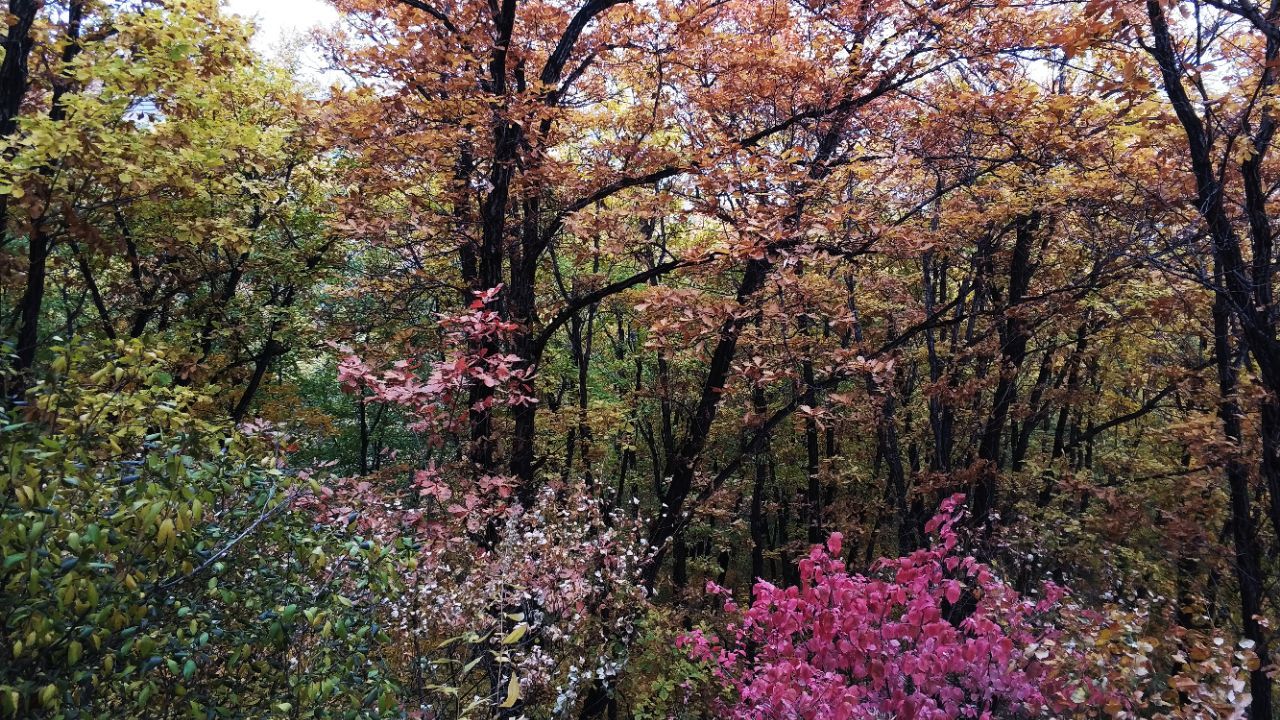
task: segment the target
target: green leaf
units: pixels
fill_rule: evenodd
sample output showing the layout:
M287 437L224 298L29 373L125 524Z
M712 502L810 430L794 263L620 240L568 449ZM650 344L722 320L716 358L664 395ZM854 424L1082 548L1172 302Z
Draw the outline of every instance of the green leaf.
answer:
M503 645L510 645L519 642L521 638L525 635L528 629L528 625L525 623L520 623L509 633L501 641Z

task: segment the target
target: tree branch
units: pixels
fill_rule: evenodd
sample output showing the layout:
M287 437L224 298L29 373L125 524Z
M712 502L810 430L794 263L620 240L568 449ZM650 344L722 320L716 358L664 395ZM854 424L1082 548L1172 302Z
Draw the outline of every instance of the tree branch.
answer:
M420 10L427 13L437 20L450 32L456 35L460 34L458 29L446 14L438 9L421 0L395 0L401 4Z
M557 84L565 66L585 27L598 15L612 6L631 2L631 0L589 0L578 11L565 29L555 48L540 73L541 82L549 86Z
M570 320L577 312L610 296L684 266L692 266L706 261L671 260L629 277L609 284L585 295L571 300L569 304L558 312L537 335L533 344L533 358L540 358L546 345L557 330Z

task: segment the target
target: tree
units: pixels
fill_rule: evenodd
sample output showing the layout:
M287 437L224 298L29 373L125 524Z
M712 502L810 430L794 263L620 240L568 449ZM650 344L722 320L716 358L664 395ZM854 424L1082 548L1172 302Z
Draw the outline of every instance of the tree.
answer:
M4 384L0 494L4 631L0 715L248 714L299 717L697 717L713 714L1229 717L1269 715L1274 696L1276 442L1270 202L1275 12L1232 0L1181 3L796 0L335 0L341 20L314 35L344 82L318 89L251 53L247 29L210 0L11 2L0 65L0 383ZM742 615L699 590L756 599ZM693 656L674 645L693 626L705 635Z

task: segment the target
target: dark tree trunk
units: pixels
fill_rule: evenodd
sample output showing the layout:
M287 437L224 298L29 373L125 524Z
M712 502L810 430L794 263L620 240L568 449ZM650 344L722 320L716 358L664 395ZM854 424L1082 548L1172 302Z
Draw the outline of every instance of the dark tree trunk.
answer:
M735 314L722 323L696 408L678 445L669 449L664 464L664 474L669 480L662 497L661 510L650 525L649 542L653 553L642 570L642 579L647 587L652 588L657 578L668 543L685 520L685 503L692 488L698 462L709 437L730 372L745 318ZM750 260L736 294L739 307L745 306L764 283L771 266L767 259Z
M754 477L750 502L750 516L749 521L752 544L751 557L751 578L753 582L765 576L764 558L765 550L768 540L768 524L764 509L764 498L768 477L768 448L767 443L754 458ZM761 418L768 409L764 389L756 386L752 394L753 411Z
M47 265L51 252L52 244L41 218L33 218L28 235L28 265L25 287L19 303L15 369L19 376L12 396L20 396L29 383L39 344L39 325L45 292ZM18 116L29 84L29 55L34 43L30 33L35 17L43 3L33 0L10 0L9 13L14 21L10 26L4 42L5 57L0 67L0 137L8 137L16 132ZM79 37L83 11L83 2L72 2L69 7L64 49L61 58L63 64L71 62L80 51ZM65 118L64 95L71 89L67 80L61 78L54 86L49 117L56 122ZM6 197L0 204L0 232L8 232L8 206ZM40 174L48 181L51 173L46 167Z
M1017 398L1017 374L1026 355L1029 336L1024 323L1018 315L1019 307L1025 297L1034 268L1030 255L1035 233L1041 224L1038 212L1015 220L1015 240L1010 263L1007 296L1004 305L1004 316L999 324L1000 353L997 384L979 446L978 455L980 474L973 498L974 517L977 522L986 522L990 514L997 509L997 496L999 472L1003 466L1001 441L1010 410Z
M1272 682L1265 671L1270 662L1266 633L1255 618L1261 614L1264 594L1264 578L1261 557L1262 553L1252 514L1248 471L1234 453L1234 447L1225 467L1230 496L1230 522L1235 553L1235 566L1241 601L1241 618L1243 634L1255 644L1254 649L1261 667L1251 672L1250 683L1253 700L1249 710L1251 720L1272 720ZM1237 448L1242 440L1240 410L1235 399L1238 386L1230 338L1230 318L1226 299L1219 293L1214 304L1214 348L1220 391L1219 413L1227 439Z

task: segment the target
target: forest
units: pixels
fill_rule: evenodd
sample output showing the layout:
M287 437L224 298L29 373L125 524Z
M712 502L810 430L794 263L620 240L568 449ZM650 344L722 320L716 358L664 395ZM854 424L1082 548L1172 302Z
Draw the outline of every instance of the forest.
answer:
M5 0L0 81L0 718L46 719L807 720L1117 718L1280 719L1280 223L1280 158L1280 0L330 0L336 18L270 55L254 43L255 23L215 0Z

